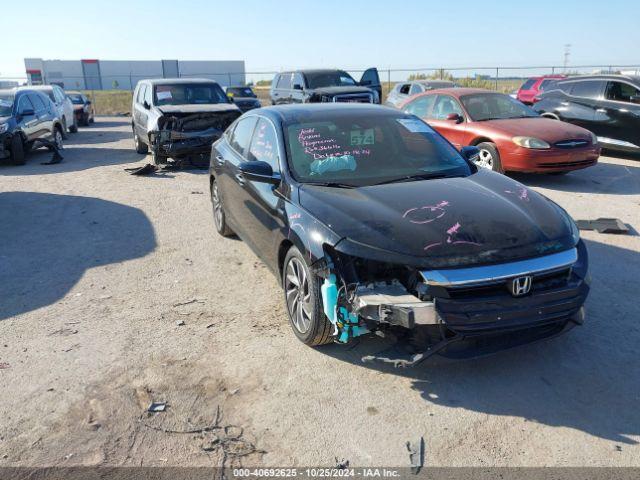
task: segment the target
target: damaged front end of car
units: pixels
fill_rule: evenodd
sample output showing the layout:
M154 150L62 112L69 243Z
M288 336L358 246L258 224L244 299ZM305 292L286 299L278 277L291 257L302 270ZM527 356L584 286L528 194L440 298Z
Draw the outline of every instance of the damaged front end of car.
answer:
M459 268L451 267L433 268L392 263L382 260L367 259L354 254L354 245L344 238L334 246L324 246L325 256L314 264L314 270L322 280L321 290L324 312L334 326L334 338L339 343L348 343L358 336L371 332L404 340L402 354L396 350L363 357L363 361L382 361L405 367L414 365L437 353L452 358L466 358L479 356L558 335L583 321L584 313L583 305L589 290L587 250L581 240L573 249L520 261Z
M223 110L200 112L185 112L171 111L162 116L158 120L156 128L149 131L149 145L157 157L178 159L189 156L209 153L213 142L220 138L228 126L240 116L241 112L234 106L230 106L230 108Z

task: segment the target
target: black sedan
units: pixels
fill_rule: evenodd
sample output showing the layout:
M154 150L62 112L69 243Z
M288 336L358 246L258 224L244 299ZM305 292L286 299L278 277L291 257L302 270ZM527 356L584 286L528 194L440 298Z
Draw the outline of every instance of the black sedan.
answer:
M583 304L589 291L587 251L570 216L554 202L509 178L474 166L470 158L477 154L477 147L466 147L460 152L419 118L385 107L354 104L313 105L268 107L242 115L212 147L210 182L215 227L224 236L236 234L245 241L281 281L290 322L297 337L312 347L334 341L344 343L369 332L391 330L422 346L401 362L413 364L436 352L451 356L477 355L556 335L584 321Z

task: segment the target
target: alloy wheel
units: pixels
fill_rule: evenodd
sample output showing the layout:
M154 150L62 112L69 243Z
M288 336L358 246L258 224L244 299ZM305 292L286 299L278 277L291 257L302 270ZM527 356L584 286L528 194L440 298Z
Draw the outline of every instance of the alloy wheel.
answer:
M303 334L307 332L311 325L312 306L311 301L311 294L308 276L304 267L299 259L294 257L289 262L286 268L285 285L286 302L290 316L296 329Z
M54 142L58 150L64 149L63 148L63 141L62 134L59 129L55 130L54 138Z
M212 200L214 212L214 220L216 224L217 229L221 230L223 226L223 209L222 205L220 201L217 183L214 182L212 188Z
M493 170L493 158L492 153L485 149L480 149L478 157L478 160L475 161L475 164L479 167L488 169Z

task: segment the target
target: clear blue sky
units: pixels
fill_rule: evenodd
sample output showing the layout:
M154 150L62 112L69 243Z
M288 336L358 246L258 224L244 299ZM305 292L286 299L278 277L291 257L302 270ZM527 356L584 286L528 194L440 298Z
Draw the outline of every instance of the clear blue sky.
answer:
M24 73L23 57L39 57L47 59L178 59L182 60L245 59L247 71L266 70L295 67L332 66L354 69L360 67L492 66L499 65L513 66L562 64L565 44L572 43L570 64L640 64L640 2L636 0L548 0L499 2L463 0L444 1L308 0L250 0L217 2L209 0L109 0L55 0L4 1L1 11L4 43L0 57L0 78Z

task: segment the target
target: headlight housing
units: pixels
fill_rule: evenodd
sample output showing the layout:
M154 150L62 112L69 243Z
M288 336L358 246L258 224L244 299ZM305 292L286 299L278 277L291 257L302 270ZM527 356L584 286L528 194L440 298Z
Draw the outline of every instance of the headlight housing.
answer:
M545 141L534 137L520 136L512 137L512 141L517 145L525 148L532 149L547 149L551 148L549 144Z
M1 124L0 125L0 134L4 133L8 130L9 126L8 123L3 123Z

